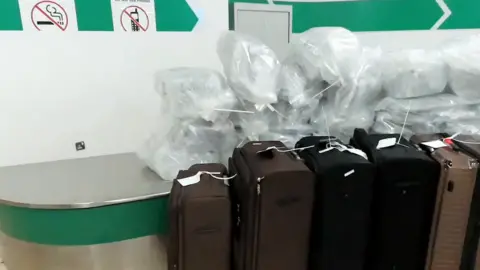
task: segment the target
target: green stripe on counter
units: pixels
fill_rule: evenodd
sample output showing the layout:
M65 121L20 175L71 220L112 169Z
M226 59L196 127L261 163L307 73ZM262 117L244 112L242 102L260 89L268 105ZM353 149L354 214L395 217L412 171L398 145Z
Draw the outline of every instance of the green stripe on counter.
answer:
M2 13L0 17L0 31L6 30L17 31L22 31L23 27L20 13L19 2L16 0L1 0L1 9Z
M114 28L112 16L112 8L110 0L75 0L75 4L77 17L78 29L80 31L114 31Z
M168 226L168 196L158 198L122 204L112 205L97 208L57 210L24 208L15 206L0 205L0 229L9 236L17 239L40 244L66 246L91 245L109 243L142 237L151 235L166 234Z

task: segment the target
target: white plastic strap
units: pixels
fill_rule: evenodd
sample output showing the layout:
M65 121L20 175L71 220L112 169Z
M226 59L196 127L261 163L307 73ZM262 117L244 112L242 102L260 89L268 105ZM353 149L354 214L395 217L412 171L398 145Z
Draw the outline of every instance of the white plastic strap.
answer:
M217 111L230 112L241 113L254 114L254 112L252 111L239 110L227 109L222 109L218 108L213 110Z
M321 154L332 150L335 149L341 152L347 151L348 152L362 157L368 160L368 155L367 157L366 153L359 149L353 148L351 148L337 142L332 142L327 145L327 148L319 151L319 154Z
M266 149L257 151L256 153L258 154L261 153L273 150L276 150L277 152L284 153L295 151L301 151L307 149L312 148L315 146L313 145L311 146L303 147L299 148L285 149L280 149L274 146L268 147Z
M223 177L215 176L221 173L219 172L218 172L198 171L195 175L189 177L178 179L176 180L183 186L187 186L195 184L200 182L200 178L202 174L207 174L211 176L213 178L219 180L223 180L227 186L228 184L229 186L228 181L236 177L237 176L236 174L230 177Z

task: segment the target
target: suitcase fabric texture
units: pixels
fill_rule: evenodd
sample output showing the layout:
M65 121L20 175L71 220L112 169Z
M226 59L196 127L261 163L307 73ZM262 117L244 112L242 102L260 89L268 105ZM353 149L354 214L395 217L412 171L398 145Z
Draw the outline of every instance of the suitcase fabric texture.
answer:
M355 129L351 144L367 153L370 161L374 163L376 170L373 198L371 237L368 248L367 262L365 269L372 270L388 269L403 270L413 270L424 269L436 192L440 169L440 165L405 139L401 137L400 144L394 144L389 147L377 149L385 140L396 140L401 136L397 134L368 134L364 129Z
M429 247L425 270L456 269L460 269L462 258L462 252L466 235L472 197L476 181L477 169L477 161L469 156L461 152L457 147L453 147L442 143L444 138L443 134L428 134L424 135L414 135L410 140L428 153L434 159L441 165L441 171L438 186L433 220L431 230Z
M169 200L170 235L168 249L168 270L229 270L231 266L231 230L232 226L231 205L228 186L218 178L227 177L227 171L224 165L218 164L197 164L184 171L180 171L173 184ZM211 172L216 178L209 174L205 173L197 175L201 172ZM195 179L200 182L194 181L186 184L189 179Z
M237 176L229 182L236 216L233 239L234 253L234 270L289 270L296 269L301 270L307 268L309 240L315 176L303 163L298 157L291 152L284 152L285 146L281 142L270 141L250 142L240 148L236 148L229 162L229 170L231 175Z
M474 192L470 208L470 213L462 257L461 270L480 270L480 249L478 248L480 235L480 170L477 169L477 180L475 184ZM453 140L454 145L458 147L465 153L475 158L478 162L480 159L480 136L462 135L457 135Z
M320 137L313 136L303 138L296 144L295 148L307 148L298 152L299 156L304 160L306 165L316 174L315 197L310 245L309 270L362 270L364 266L370 221L370 213L375 171L374 165L364 157L350 152L330 147L335 143L349 147L333 137Z

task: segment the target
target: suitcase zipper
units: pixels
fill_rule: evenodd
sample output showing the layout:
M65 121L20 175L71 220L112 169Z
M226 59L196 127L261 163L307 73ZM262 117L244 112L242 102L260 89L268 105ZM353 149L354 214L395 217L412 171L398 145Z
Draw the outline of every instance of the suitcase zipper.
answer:
M252 266L251 270L256 270L258 265L258 247L259 229L261 220L261 182L263 178L264 177L260 177L256 179L257 183L256 185L257 193L255 204L255 218L254 223L255 221L254 228L253 250Z
M180 262L180 259L183 246L183 233L182 235L183 227L183 207L182 200L184 193L184 188L180 188L180 194L178 197L178 205L179 209L178 220L177 228L178 238L178 244L176 252L176 256L174 265L174 269L177 270L181 270L179 266Z

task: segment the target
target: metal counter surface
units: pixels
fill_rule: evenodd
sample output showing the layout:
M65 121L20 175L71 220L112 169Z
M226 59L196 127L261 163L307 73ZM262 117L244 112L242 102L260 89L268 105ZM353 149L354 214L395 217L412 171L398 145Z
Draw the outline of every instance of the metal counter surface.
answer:
M0 229L7 236L30 243L58 246L76 246L105 244L156 235L165 235L168 231L168 199L172 182L162 180L132 153L85 158L6 167L0 168Z
M5 167L0 168L0 203L22 207L41 209L55 209L88 208L123 203L169 195L172 183L168 181L163 181L140 160L132 153L112 155L32 164Z

